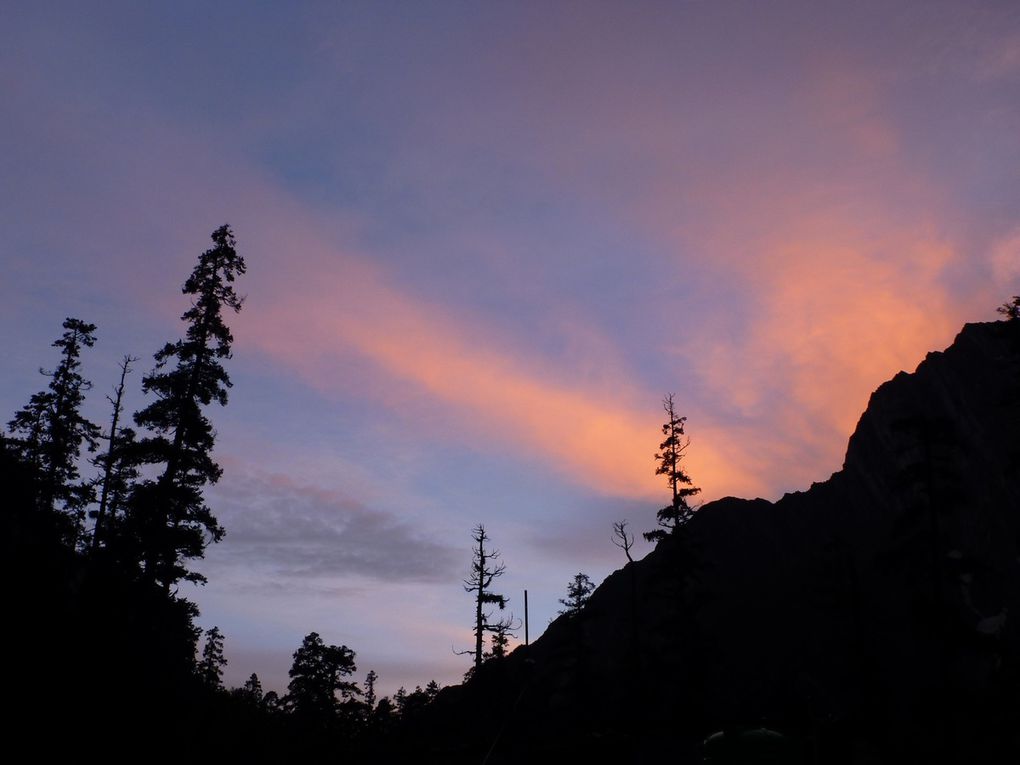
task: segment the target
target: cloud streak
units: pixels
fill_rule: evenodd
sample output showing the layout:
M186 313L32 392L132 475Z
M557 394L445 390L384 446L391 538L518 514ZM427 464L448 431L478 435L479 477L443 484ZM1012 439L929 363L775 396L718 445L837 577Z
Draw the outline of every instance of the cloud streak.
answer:
M247 321L245 332L270 356L295 369L311 384L326 392L334 389L330 369L351 352L372 360L390 386L410 385L448 413L446 437L463 437L485 450L527 456L594 492L625 497L658 497L663 490L654 475L652 456L658 444L660 393L647 391L628 370L600 367L596 360L586 359L576 366L559 364L502 336L478 316L457 324L443 307L428 305L390 286L364 262L337 254L318 258L300 272L291 271L286 288L278 289ZM736 460L719 449L707 426L698 435L698 457L692 458L702 482L735 490L760 490L763 484Z
M348 578L394 582L450 582L459 572L460 556L456 549L435 541L425 532L387 512L371 509L343 493L300 483L286 476L266 473L236 471L215 488L213 498L219 519L228 531L226 540L210 552L214 566L243 566L278 577L308 581Z

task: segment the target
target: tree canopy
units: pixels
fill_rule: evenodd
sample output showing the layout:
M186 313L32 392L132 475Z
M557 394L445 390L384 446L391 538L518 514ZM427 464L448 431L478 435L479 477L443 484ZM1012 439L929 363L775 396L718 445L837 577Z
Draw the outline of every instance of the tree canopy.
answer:
M325 643L317 632L311 632L303 640L302 645L294 652L292 666L289 672L290 680L285 703L294 713L306 718L323 722L331 721L336 716L340 702L362 693L356 683L342 679L356 672L355 652L345 646L330 645Z

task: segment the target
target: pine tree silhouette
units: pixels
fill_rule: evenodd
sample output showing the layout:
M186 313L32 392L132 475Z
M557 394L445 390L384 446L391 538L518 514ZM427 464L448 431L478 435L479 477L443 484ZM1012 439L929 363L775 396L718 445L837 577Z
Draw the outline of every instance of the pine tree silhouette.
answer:
M568 584L567 589L567 598L558 600L566 608L559 611L560 615L565 614L571 616L577 615L582 609L589 599L591 592L596 588L589 578L586 574L578 572Z
M225 310L239 311L244 300L236 294L232 282L246 271L245 261L235 251L235 238L226 224L211 234L215 246L203 253L182 291L192 297L192 307L181 316L188 326L185 338L166 345L155 354L156 368L142 380L143 390L157 398L133 417L138 426L148 429L152 435L140 439L136 451L140 464L163 465L159 478L138 484L131 498L131 522L146 577L167 589L180 580L203 582L205 577L186 568L186 560L203 556L207 542L218 542L225 532L205 503L202 490L206 484L217 482L222 472L211 456L215 433L202 408L214 401L225 406L231 381L220 360L230 357L233 338L222 317Z
M100 429L80 413L85 393L92 385L79 374L81 349L95 345L95 326L75 318L68 318L63 322L64 334L51 345L61 349L60 363L52 373L40 369L40 373L50 378L48 389L33 395L27 405L16 413L8 426L11 433L18 438L11 443L22 457L37 470L40 477L38 505L43 512L61 514L63 533L66 542L73 547L80 541L84 527L85 508L92 500L94 492L91 482L79 482L78 460L83 446L89 451L96 450Z
M670 485L672 496L671 503L657 512L657 518L660 528L644 533L644 538L648 541L658 542L670 534L675 534L692 516L696 508L690 506L688 499L700 492L700 488L694 487L692 481L682 467L681 462L690 442L685 436L686 417L679 417L675 411L674 394L670 393L663 399L663 407L668 419L662 426L662 434L667 437L659 446L660 452L655 455L657 462L656 475L665 475Z
M198 667L198 675L206 685L213 689L222 689L222 680L223 668L227 663L224 653L223 646L224 638L218 627L214 626L206 632L206 640Z

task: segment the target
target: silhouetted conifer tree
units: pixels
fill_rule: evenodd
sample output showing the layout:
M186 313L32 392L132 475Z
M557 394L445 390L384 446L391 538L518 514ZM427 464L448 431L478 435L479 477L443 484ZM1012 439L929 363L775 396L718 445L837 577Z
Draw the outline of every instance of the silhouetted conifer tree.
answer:
M406 706L408 693L402 685L394 695L393 701L396 712L398 715L402 715Z
M567 598L558 600L565 608L558 613L573 616L579 613L587 602L594 587L588 576L583 573L578 573L574 577L568 584L567 589Z
M223 650L223 636L218 627L214 626L206 632L206 638L198 668L199 676L208 687L215 689L221 689L223 668L227 663Z
M372 714L371 719L373 726L376 730L383 731L392 725L396 716L396 712L394 702L388 697L382 697L378 701Z
M154 401L134 415L135 423L155 434L140 440L137 449L139 463L164 466L158 478L139 483L131 498L131 519L146 576L167 589L180 580L204 582L202 575L186 570L185 560L203 556L207 541L218 542L224 533L203 498L202 487L219 479L222 470L211 457L215 433L202 408L214 401L225 406L231 381L220 360L230 357L233 338L222 317L225 310L239 311L244 300L235 293L233 281L246 270L244 260L236 253L234 236L228 226L222 226L211 235L215 246L203 253L182 291L192 297L192 307L181 316L188 325L185 338L166 345L155 354L156 368L142 380L143 391L156 395Z
M475 643L474 654L474 669L476 670L482 665L483 657L484 634L498 628L499 622L490 622L491 614L485 611L486 605L496 605L502 611L507 603L507 598L491 591L492 582L505 572L505 564L497 562L500 556L499 550L487 550L486 545L489 539L483 525L479 524L472 532L472 537L477 544L473 551L473 558L469 576L464 582L465 591L475 593L475 602L476 610L474 626Z
M310 721L326 724L335 721L340 702L362 694L356 683L342 680L356 671L355 652L345 646L327 645L315 631L307 635L293 656L293 663L288 675L291 677L285 702L290 710Z
M655 455L658 465L655 471L656 475L665 475L671 488L672 496L671 503L657 512L657 520L661 528L642 534L649 541L659 541L671 533L675 533L692 517L694 510L688 503L688 499L700 492L700 488L694 487L690 478L683 469L681 462L685 451L689 445L689 439L684 440L684 428L687 418L677 416L674 403L674 394L670 393L663 399L663 407L668 419L662 426L662 433L666 437L659 447L660 452Z
M256 673L252 673L242 688L242 690L246 698L256 705L261 705L264 697L263 689L259 678Z
M364 701L369 711L373 710L376 704L375 685L378 679L378 675L374 670L370 670L367 675L365 681Z
M435 680L431 680L425 687L425 692L429 702L433 701L438 695L441 688Z
M84 511L94 495L92 483L79 481L78 461L83 444L89 452L96 449L100 428L80 414L85 392L92 385L79 374L81 349L95 345L95 325L73 318L68 318L63 322L64 334L51 345L61 349L60 362L53 372L39 371L50 379L48 390L33 394L28 405L18 411L8 426L12 434L18 436L14 445L23 458L35 467L40 477L38 500L40 509L46 512L62 513L65 517L63 533L68 544L77 545L84 527Z

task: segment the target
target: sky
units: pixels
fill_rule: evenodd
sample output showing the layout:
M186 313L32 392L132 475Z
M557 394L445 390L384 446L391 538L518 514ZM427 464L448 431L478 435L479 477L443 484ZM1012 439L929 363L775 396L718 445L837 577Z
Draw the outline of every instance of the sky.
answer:
M518 618L528 589L532 640L549 623L577 571L598 582L626 561L611 541L613 521L627 519L640 538L670 494L655 468L664 394L673 392L691 439L686 466L705 501L729 495L775 499L838 471L854 425L878 384L950 344L964 322L996 319L995 307L1020 290L1020 6L1015 2L391 2L0 3L0 408L8 418L41 387L66 315L96 323L99 341L84 360L90 416L102 421L123 354L142 357L129 381L128 409L144 406L140 383L155 350L184 333L181 286L218 225L230 223L247 266L244 309L229 321L235 336L230 404L210 411L223 478L206 496L228 534L195 565L210 582L183 591L225 635L229 686L257 671L266 687L285 690L291 655L309 631L356 651L357 679L375 668L381 690L458 681L469 664L473 603L461 584L471 562L471 528L482 522L507 565L499 584Z

